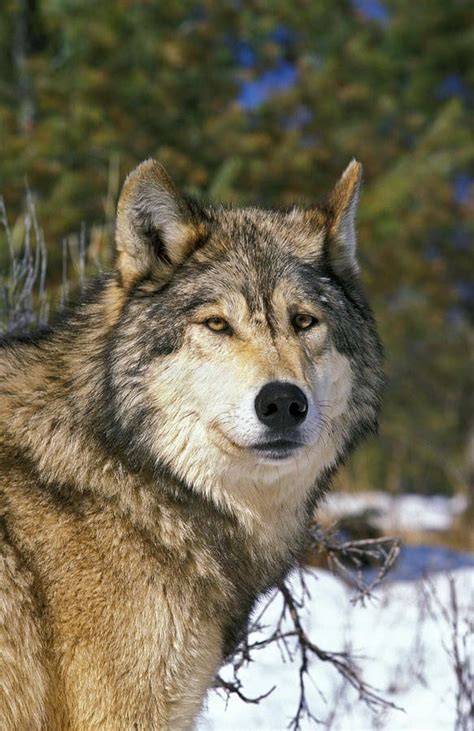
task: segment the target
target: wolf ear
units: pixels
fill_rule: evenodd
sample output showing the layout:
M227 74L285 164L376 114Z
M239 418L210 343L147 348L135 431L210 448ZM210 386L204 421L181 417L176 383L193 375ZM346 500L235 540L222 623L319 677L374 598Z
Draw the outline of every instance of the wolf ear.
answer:
M359 269L356 257L356 247L357 243L355 223L362 175L362 165L353 159L344 172L329 196L326 203L328 234L328 254L335 273L342 276L350 276L358 273Z
M120 274L123 285L128 286L150 272L161 279L171 275L172 271L183 262L193 247L200 233L200 227L187 202L177 189L161 164L151 159L142 163L129 174L123 186L118 205L116 227L116 267Z

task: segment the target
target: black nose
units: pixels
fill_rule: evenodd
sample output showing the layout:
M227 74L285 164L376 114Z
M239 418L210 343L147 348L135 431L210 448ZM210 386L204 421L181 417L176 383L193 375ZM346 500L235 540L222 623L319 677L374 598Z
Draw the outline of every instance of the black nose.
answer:
M255 400L255 409L259 420L268 427L279 429L294 427L303 422L306 418L308 406L307 398L301 389L291 383L275 381L265 385L258 394Z

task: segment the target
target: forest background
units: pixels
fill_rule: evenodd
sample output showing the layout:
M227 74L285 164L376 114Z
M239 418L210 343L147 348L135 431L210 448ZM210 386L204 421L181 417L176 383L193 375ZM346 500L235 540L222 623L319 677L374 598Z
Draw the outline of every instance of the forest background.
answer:
M473 331L474 297L472 238L474 230L474 6L470 0L342 0L245 2L220 0L156 2L148 0L3 0L0 18L0 190L9 219L14 247L24 241L28 189L48 248L49 292L60 291L64 250L85 241L91 269L111 256L115 205L125 174L140 161L153 155L165 165L176 182L190 192L231 203L283 207L299 202L309 206L322 198L354 155L365 165L359 222L359 254L363 275L380 326L387 357L387 385L380 435L356 454L338 482L343 489L453 494L474 492L474 340ZM5 229L0 232L0 272L8 269L8 244Z

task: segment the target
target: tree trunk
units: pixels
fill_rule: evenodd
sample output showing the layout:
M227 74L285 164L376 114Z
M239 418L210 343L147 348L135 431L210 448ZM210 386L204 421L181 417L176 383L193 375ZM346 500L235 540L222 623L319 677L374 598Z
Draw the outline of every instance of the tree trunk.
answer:
M29 134L33 127L36 111L33 84L28 64L28 58L34 46L32 35L35 31L35 22L37 18L37 0L17 0L17 11L15 17L12 56L16 77L17 103L17 115L19 131L23 134Z

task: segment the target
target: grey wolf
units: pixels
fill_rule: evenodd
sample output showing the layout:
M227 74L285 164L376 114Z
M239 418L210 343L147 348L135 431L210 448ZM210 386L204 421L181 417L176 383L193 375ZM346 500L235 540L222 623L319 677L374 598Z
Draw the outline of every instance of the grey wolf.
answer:
M307 526L332 474L365 435L375 429L383 381L381 348L370 308L362 289L356 257L355 219L361 175L361 164L352 161L322 206L285 212L206 205L180 193L159 163L149 159L127 177L117 208L115 268L92 284L84 296L47 330L2 341L0 349L0 729L190 729L218 668L239 641L256 600L289 572L304 549Z

